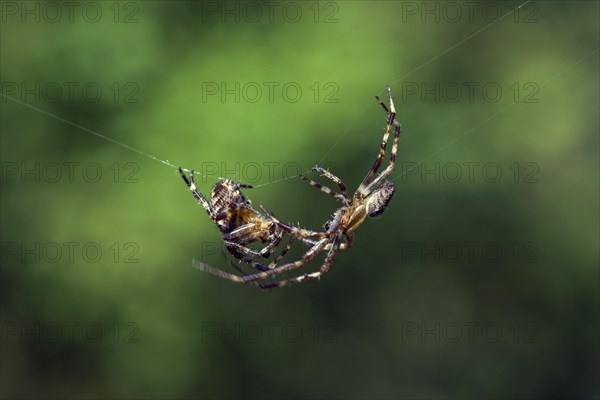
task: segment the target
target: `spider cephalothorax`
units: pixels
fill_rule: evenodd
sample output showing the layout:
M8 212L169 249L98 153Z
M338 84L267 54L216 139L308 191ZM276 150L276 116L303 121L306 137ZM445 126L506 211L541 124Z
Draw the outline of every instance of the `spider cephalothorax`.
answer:
M342 213L342 222L343 230L346 236L351 235L354 230L365 220L367 216L371 217L375 217L380 215L384 212L392 198L395 191L395 186L387 180L382 186L365 197L358 192L353 196L352 200L347 206L343 207L338 211ZM333 221L329 221L329 227Z
M344 236L344 248L351 246L353 233L367 217L375 217L380 215L384 212L392 198L395 191L395 186L387 180L382 186L364 198L358 191L351 199L346 201L346 205L336 210L331 220L329 220L323 225L325 232L312 232L292 227L279 221L276 221L283 229L303 239L310 238L323 238L330 231L332 226L339 226ZM316 244L312 240L311 244Z
M340 201L343 205L335 211L332 218L324 224L324 231L319 232L295 227L280 221L261 205L266 219L282 231L310 246L309 250L298 261L277 265L270 264L269 269L250 275L240 276L232 274L204 265L197 265L200 269L233 281L243 283L254 283L264 288L280 287L319 278L329 270L336 256L340 251L348 248L352 245L353 233L368 216L374 217L382 214L388 206L395 191L395 186L386 179L393 170L395 163L401 126L399 122L395 120L396 113L390 90L389 86L386 91L389 102L389 108L377 97L380 104L387 113L387 123L383 136L378 155L372 167L363 180L354 194L350 196L343 181L332 173L320 167L316 167L312 169L338 186L339 192L333 190L301 175L300 177L311 185ZM293 278L271 282L270 279L279 274L299 268L313 259L322 251L328 251L324 261L318 272L306 273ZM390 158L390 164L380 173L376 175L383 161L386 151L387 143L393 127L394 137ZM282 254L286 252L290 245L286 249Z

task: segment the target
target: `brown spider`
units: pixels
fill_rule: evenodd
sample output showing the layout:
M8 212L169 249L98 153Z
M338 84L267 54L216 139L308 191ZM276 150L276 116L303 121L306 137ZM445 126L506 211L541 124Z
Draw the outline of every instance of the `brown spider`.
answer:
M222 271L211 267L205 264L195 264L197 268L232 281L242 283L253 283L263 288L274 288L320 278L324 274L328 272L337 254L352 245L353 233L368 216L373 217L382 214L388 205L395 191L394 184L386 180L394 168L401 126L399 122L395 120L396 113L389 86L387 92L390 109L376 96L379 103L388 114L387 123L379 153L372 167L352 197L350 197L343 181L328 171L318 167L312 169L333 182L340 188L340 194L323 185L301 176L306 181L313 186L337 199L344 204L334 214L332 219L326 222L324 226L325 231L320 232L298 228L282 222L277 219L261 205L261 208L266 215L269 222L292 236L311 246L309 250L297 261L278 266L270 264L269 269L250 275L240 276ZM327 255L319 271L273 282L261 283L276 275L299 268L317 256L322 251L327 251ZM384 171L375 176L382 163L392 126L394 127L394 139L390 159L390 163Z
M224 179L216 183L212 189L210 202L197 190L194 179L194 171L190 171L188 180L183 170L179 167L179 173L199 204L201 204L223 235L223 242L230 253L238 259L262 271L273 268L291 247L291 243L295 238L291 238L290 242L280 255L267 266L260 264L254 260L260 257L267 258L272 254L283 238L284 230L280 228L271 220L266 218L253 208L250 201L241 192L240 188L252 188L251 185L233 182L229 179ZM254 242L269 243L258 252L247 245Z

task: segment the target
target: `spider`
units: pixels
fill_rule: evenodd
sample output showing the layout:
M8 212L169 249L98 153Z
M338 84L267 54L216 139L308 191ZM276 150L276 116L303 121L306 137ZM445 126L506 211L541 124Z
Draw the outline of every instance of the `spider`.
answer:
M199 204L201 204L222 233L225 246L234 257L263 271L273 268L291 247L290 242L279 257L266 266L254 261L260 257L267 258L272 254L283 238L284 230L280 228L269 219L265 217L253 208L251 203L243 194L240 189L253 187L248 184L238 183L228 179L221 180L213 186L210 202L197 190L194 179L194 171L190 171L189 180L180 166L179 173ZM254 242L269 243L259 251L252 249L247 245ZM291 242L296 238L292 237Z
M310 246L309 250L297 261L280 265L270 265L269 269L250 275L240 276L222 271L201 263L194 265L199 269L238 283L253 283L263 288L274 288L318 279L329 270L339 252L348 248L352 245L354 231L369 217L374 217L382 214L390 202L395 191L393 183L386 180L393 170L395 163L401 124L395 120L396 113L389 85L387 91L390 109L376 96L377 100L387 114L387 124L376 160L354 194L350 196L344 182L330 172L317 166L312 169L337 185L341 193L336 192L328 187L300 175L300 177L314 187L333 197L343 205L334 212L333 218L324 224L324 231L320 232L294 227L280 221L260 204L262 209L270 223ZM283 280L264 282L279 274L299 268L316 257L322 251L328 251L325 259L318 271ZM389 164L385 170L376 176L385 156L387 143L393 126L394 128L394 138Z

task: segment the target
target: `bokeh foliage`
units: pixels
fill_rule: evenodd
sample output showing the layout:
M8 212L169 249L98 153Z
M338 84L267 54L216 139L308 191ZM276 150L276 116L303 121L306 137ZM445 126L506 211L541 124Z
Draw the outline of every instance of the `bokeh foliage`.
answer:
M441 2L355 1L297 3L303 13L298 22L286 21L279 12L286 3L255 2L275 8L273 20L208 14L210 7L240 9L242 3L148 1L144 2L97 2L104 13L98 23L89 23L76 13L74 21L47 22L3 13L0 44L2 91L23 83L28 87L51 82L96 82L106 91L98 102L63 96L56 102L10 95L46 112L184 167L261 165L262 176L246 194L287 220L318 229L338 204L295 179L279 182L286 162L307 169L316 163L329 165L353 190L368 170L379 145L385 115L372 99L391 83L403 129L394 180L398 191L385 215L360 226L353 249L340 254L331 273L319 282L265 293L202 274L191 267L192 258L206 256L207 244L219 245L219 233L186 190L174 169L6 98L0 99L1 159L4 166L71 162L102 165L103 178L95 184L80 178L52 182L3 173L1 215L3 252L0 288L2 318L1 395L8 398L237 398L241 397L426 398L597 398L598 350L598 52L598 2L533 2L518 15L489 21L476 12L473 21L410 15L411 7L441 7ZM80 257L55 263L7 254L5 244L65 243L99 243L104 253L100 262L90 263ZM274 102L204 96L207 83L297 83L304 90L299 102L286 101L277 90ZM482 97L478 89L473 102L465 95L455 102L402 93L412 85L442 85L493 82L504 90L497 102ZM472 162L500 164L503 176L497 183L485 181L479 168L473 182L421 176L407 167ZM412 326L473 323L499 325L504 331L499 341L484 340L479 329L472 344L465 335L456 342L406 334ZM500 262L407 254L409 246L429 248L456 242L465 252L467 242L496 244L505 254ZM9 334L15 322L20 327L96 323L104 328L101 339L93 343L80 335L51 342L32 335ZM222 324L233 329L277 323L275 341L207 335L207 327ZM537 165L536 182L514 181L511 165ZM539 90L530 104L508 88L533 83ZM113 324L122 335L128 322L139 328L136 344L113 337ZM301 327L303 334L298 343L280 338L284 323ZM534 340L513 340L513 326L536 328ZM512 254L528 242L536 245L535 263ZM136 244L138 263L122 263L127 242ZM226 172L221 169L198 184L204 194ZM334 103L323 102L328 81L338 88ZM135 103L123 102L128 81L136 84ZM125 165L134 166L136 183L124 183ZM227 268L220 256L211 254L206 261ZM494 2L507 14L517 3ZM116 242L122 250L114 263L110 246ZM321 91L315 103L310 86L317 82ZM121 89L116 101L109 86L116 81ZM264 163L280 163L270 178ZM122 23L133 9L135 22ZM113 180L115 162L121 175ZM121 14L113 21L115 4Z

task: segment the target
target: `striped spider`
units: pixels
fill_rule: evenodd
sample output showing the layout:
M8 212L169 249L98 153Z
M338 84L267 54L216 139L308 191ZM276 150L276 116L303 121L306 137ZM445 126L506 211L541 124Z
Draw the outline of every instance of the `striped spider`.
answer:
M252 187L251 185L235 182L229 179L223 179L216 183L211 192L210 202L197 190L194 179L194 171L190 171L189 178L185 175L183 169L179 167L179 173L197 201L204 209L222 233L225 246L234 257L262 271L272 269L285 255L290 248L295 238L291 238L290 242L280 255L267 266L254 261L259 258L268 258L275 250L283 238L284 231L270 219L266 218L253 208L251 203L239 189ZM252 249L248 245L255 242L268 243L259 251Z
M271 213L261 206L271 227L276 225L275 232L278 229L291 235L292 239L282 254L286 253L294 238L299 239L305 244L310 246L307 252L297 261L281 265L273 264L267 269L250 275L240 276L222 271L201 263L194 264L198 269L238 283L253 283L263 288L274 288L318 279L329 270L339 252L348 248L352 245L354 231L369 217L373 217L383 214L395 191L393 183L386 180L394 168L401 126L395 119L396 113L389 85L387 92L389 108L376 96L377 100L387 114L387 124L376 160L354 194L350 196L344 182L339 178L323 168L317 167L312 169L336 184L340 192L336 192L328 187L302 176L303 180L342 203L342 206L335 211L333 218L324 224L324 231L319 232L295 227L280 221ZM325 259L318 271L283 280L270 281L275 276L301 267L313 259L322 251L328 251ZM380 174L376 175L384 159L388 140L393 126L394 128L394 138L389 165ZM280 256L277 261L284 257Z

